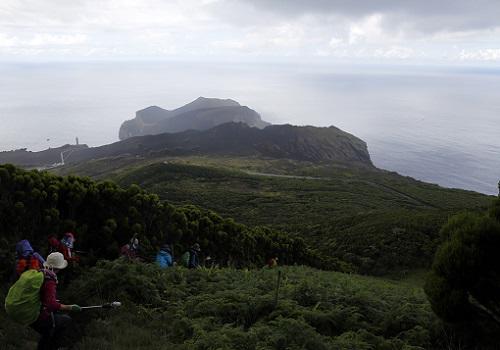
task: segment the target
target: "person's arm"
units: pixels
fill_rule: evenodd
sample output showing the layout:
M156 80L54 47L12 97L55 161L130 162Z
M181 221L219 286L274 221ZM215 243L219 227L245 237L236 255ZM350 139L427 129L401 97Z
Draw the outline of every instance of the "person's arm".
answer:
M79 257L77 254L76 256L74 252L71 248L67 248L68 252L68 259L67 257L68 262L79 263Z
M41 266L45 263L45 259L38 253L36 251L33 255L34 259L35 258L39 261Z
M43 284L41 290L41 301L46 311L49 313L55 312L61 310L61 304L56 299L56 282L53 280L46 280Z
M45 308L46 312L50 313L60 311L60 310L65 311L79 311L81 310L80 306L76 305L68 305L59 303L56 298L56 282L53 280L48 280L44 282L41 291L41 299L42 303Z
M130 257L130 249L128 244L123 246L122 245L121 251L121 255L126 257Z

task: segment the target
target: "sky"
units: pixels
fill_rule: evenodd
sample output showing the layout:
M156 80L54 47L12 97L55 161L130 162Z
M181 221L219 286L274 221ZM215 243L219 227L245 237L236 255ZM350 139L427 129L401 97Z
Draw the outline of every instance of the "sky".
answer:
M398 62L489 65L500 63L500 1L494 0L227 0L0 0L0 61L123 60L205 60L299 61L308 62L312 60L325 61Z

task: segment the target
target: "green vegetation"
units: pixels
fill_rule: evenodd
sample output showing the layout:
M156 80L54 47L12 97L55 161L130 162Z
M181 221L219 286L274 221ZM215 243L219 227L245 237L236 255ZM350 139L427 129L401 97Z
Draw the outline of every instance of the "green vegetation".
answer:
M111 181L98 182L73 175L62 177L43 172L22 170L9 165L0 166L0 272L5 281L12 269L14 243L24 237L42 249L49 234L72 230L77 233L78 248L90 252L68 286L62 286L61 299L85 305L118 299L124 303L121 310L85 312L75 318L81 329L73 334L76 349L387 349L443 349L494 348L499 332L495 325L498 309L500 267L495 254L499 247L500 201L495 201L488 217L478 214L486 209L493 198L471 192L441 188L372 168L348 168L338 165L279 160L193 157L189 158L147 159L123 157L93 161L57 171L84 174ZM177 267L162 271L153 265L117 259L119 247L136 232L140 234L145 256L151 256L163 242L172 242L177 254L195 241L224 268L189 270ZM35 333L14 324L0 311L0 336L6 349L28 349L34 347ZM261 268L266 258L277 254L281 265L307 265L326 269L388 275L386 279L343 273L317 270L303 266L287 266L276 269ZM430 304L421 287L422 274L441 242L426 288ZM439 234L440 227L452 216L465 210L472 211L451 219ZM278 274L282 273L277 304L275 300Z
M89 261L105 258L117 258L119 247L124 244L137 232L140 236L143 254L151 256L156 253L160 245L166 242L172 243L177 251L183 251L197 240L205 253L210 255L222 265L242 266L262 266L268 257L276 255L286 264L302 263L320 267L347 270L348 266L332 259L320 257L300 239L275 230L259 227L250 227L236 223L231 219L224 219L213 212L191 206L177 207L160 201L157 195L148 193L135 185L124 189L109 181L97 183L89 179L72 176L63 178L43 172L22 170L9 165L0 166L0 252L3 258L0 264L0 271L4 278L10 273L14 259L13 245L20 239L27 239L42 251L50 234L74 231L77 235L79 249L89 251Z
M500 200L497 200L490 212L490 216L466 213L451 218L441 231L443 242L437 251L431 272L427 278L425 289L433 309L438 316L458 329L463 336L471 343L489 347L500 344L500 256L498 252L500 248Z
M438 231L449 217L465 209L477 211L482 211L492 202L490 197L473 192L443 188L385 171L364 167L348 167L336 164L304 162L282 159L271 159L223 157L183 157L179 158L148 159L124 158L98 160L59 170L65 173L73 173L111 179L125 186L137 184L159 195L162 200L179 205L192 204L209 209L248 225L263 225L300 236L309 244L326 255L340 259L354 265L359 272L373 274L384 274L398 270L404 275L410 270L429 267L439 239ZM270 176L261 174L281 174L281 176Z
M83 328L84 336L77 341L76 349L242 349L441 349L447 340L440 337L442 330L421 289L376 278L321 271L303 267L251 270L215 269L189 270L177 268L162 271L152 265L128 263L120 259L113 262L102 262L75 280L64 294L63 298L85 304L119 299L124 303L121 310L105 312L89 311L81 314L77 321ZM7 349L21 349L20 339L14 339L17 330L2 321L3 333L11 340ZM277 306L275 302L278 269L282 274Z

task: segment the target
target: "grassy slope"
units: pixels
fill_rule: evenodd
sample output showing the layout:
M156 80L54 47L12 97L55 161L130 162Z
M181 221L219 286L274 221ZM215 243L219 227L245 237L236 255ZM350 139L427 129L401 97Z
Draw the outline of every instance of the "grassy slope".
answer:
M62 299L83 304L116 299L125 302L122 310L111 313L82 314L77 317L78 324L84 325L84 336L77 345L77 349L351 349L437 349L445 347L442 329L432 312L420 285L423 272L409 273L400 270L389 277L396 280L406 276L406 282L321 271L300 267L282 267L283 277L278 308L273 305L277 271L264 269L248 271L224 269L191 271L177 269L161 272L153 266L140 264L124 265L118 261L97 268L73 282ZM356 255L362 259L376 259L376 254L389 257L395 264L409 252L417 257L426 244L433 250L437 229L448 214L466 208L476 209L488 205L491 198L471 192L444 189L385 172L324 166L278 160L191 158L168 160L177 164L163 164L163 160L122 159L96 161L60 171L118 180L124 184L135 182L160 193L165 199L181 203L193 203L217 210L224 214L252 223L256 221L308 233L312 242L321 241L330 248ZM0 331L5 349L27 349L33 347L34 333L13 325L0 310ZM324 179L279 178L248 175L244 171L320 177Z
M194 204L211 209L225 216L250 225L267 225L302 235L312 244L328 254L332 254L358 266L361 272L381 274L392 270L403 270L426 266L433 254L439 228L447 219L449 215L465 209L482 210L489 205L491 199L487 196L468 191L449 189L421 182L389 172L370 168L348 168L344 166L272 159L215 157L185 157L147 160L134 158L122 158L94 161L74 167L59 169L62 174L73 173L115 180L124 185L136 183L160 195L162 199L178 204ZM259 175L254 173L287 175L282 177Z
M389 172L365 168L350 168L284 160L265 160L254 158L227 158L187 157L156 160L148 160L121 158L88 162L78 166L57 170L61 174L73 174L90 176L95 178L116 180L125 185L136 183L161 195L164 199L176 203L200 205L248 223L279 225L302 224L328 220L337 215L367 213L379 210L407 209L426 210L437 209L441 210L482 209L490 203L490 197L469 191L448 189L418 181ZM256 175L252 173L293 175L297 178ZM280 212L279 208L287 209ZM296 216L300 211L301 217Z
M274 306L275 291L278 270L265 269L248 271L227 269L190 271L180 268L161 271L152 265L128 264L116 261L96 268L73 283L63 298L83 304L118 299L125 304L120 311L102 313L88 311L77 317L78 323L85 326L85 337L79 342L77 349L250 349L401 349L405 346L420 346L428 349L436 347L441 340L435 336L438 325L422 290L409 284L399 284L383 279L322 271L301 267L280 268L282 275L278 306ZM5 319L0 311L0 331L8 340L5 349L22 349L26 339L34 339L34 333L21 331Z

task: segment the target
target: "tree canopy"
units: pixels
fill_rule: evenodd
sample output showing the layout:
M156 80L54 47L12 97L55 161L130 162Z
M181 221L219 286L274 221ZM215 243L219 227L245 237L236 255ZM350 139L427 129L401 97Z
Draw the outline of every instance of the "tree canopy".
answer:
M126 243L134 234L138 234L145 253L153 255L162 243L170 242L179 253L195 242L199 242L204 253L210 256L220 263L237 267L263 265L270 256L277 255L284 264L305 264L318 267L344 270L348 267L332 259L327 260L305 245L303 240L279 231L263 227L250 227L236 223L232 218L223 218L213 212L193 206L175 206L160 200L157 195L146 192L136 185L123 188L112 182L96 182L88 178L72 176L60 177L44 172L23 170L10 165L1 165L0 170L0 254L4 257L1 272L7 275L13 261L14 245L19 239L28 239L43 252L48 235L72 231L77 234L78 248L89 252L96 259L112 259L118 256L120 246Z
M479 338L499 343L500 337L500 214L500 200L496 200L493 205L488 215L464 213L452 217L446 225L441 229L441 235L443 242L436 252L435 259L425 285L425 291L434 311L442 320L459 328L463 334L476 338L479 332L483 335Z

